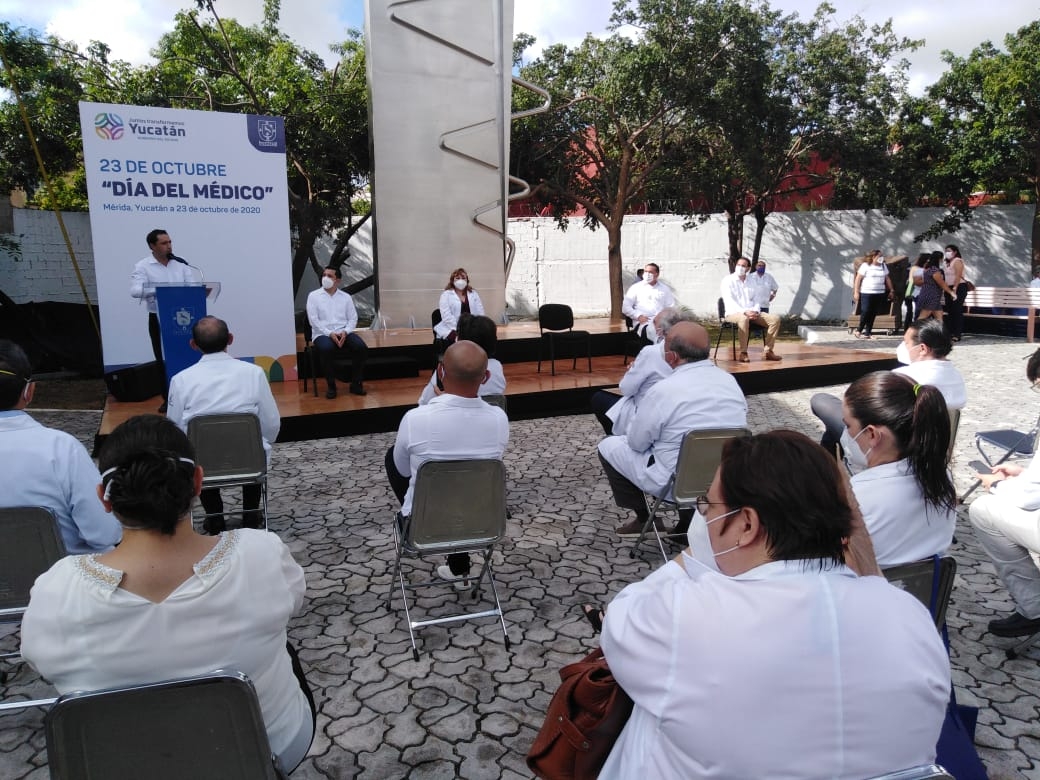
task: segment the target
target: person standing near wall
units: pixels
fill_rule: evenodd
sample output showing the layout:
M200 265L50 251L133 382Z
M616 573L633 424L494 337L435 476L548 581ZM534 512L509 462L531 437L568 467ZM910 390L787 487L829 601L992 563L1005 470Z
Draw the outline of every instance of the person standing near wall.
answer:
M872 330L876 316L886 300L891 300L893 296L892 285L882 251L875 249L871 256L860 264L855 277L853 299L860 307L860 316L859 327L855 334L857 338L872 339Z
M963 309L968 290L965 265L957 245L950 244L945 247L943 271L945 281L947 285L956 294L952 295L945 294L945 308L947 315L947 325L952 339L955 343L961 339L963 328Z

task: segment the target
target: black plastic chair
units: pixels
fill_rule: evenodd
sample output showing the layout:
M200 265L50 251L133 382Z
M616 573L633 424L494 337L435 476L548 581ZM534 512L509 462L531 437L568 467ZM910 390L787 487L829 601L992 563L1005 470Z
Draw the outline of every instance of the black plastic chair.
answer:
M555 362L557 342L574 346L572 368L576 370L576 362L578 355L577 345L584 342L588 365L588 370L591 374L591 333L583 330L573 330L574 319L572 308L564 304L545 304L539 307L539 325L541 338L539 348L538 372L540 372L545 344L548 342L549 356L552 368L552 375L555 375Z
M628 365L629 359L637 357L642 348L650 344L650 342L639 334L634 328L634 323L630 317L626 316L624 318L627 330L626 338L623 345L624 358L623 365Z
M719 297L717 301L717 305L719 324L719 331L713 355L713 360L717 360L717 354L723 334L728 330L731 334L731 339L732 359L736 361L737 357L736 344L739 331L737 324L726 320L725 303L724 298ZM750 327L751 332L758 332L762 337L764 346L765 342L766 329L751 322Z
M191 419L188 425L188 437L195 449L197 462L204 469L203 488L223 488L250 485L259 485L261 490L261 505L257 511L261 516L266 530L268 521L267 478L267 459L258 417L250 413L200 415ZM203 512L203 520L211 515ZM243 521L246 513L243 507Z

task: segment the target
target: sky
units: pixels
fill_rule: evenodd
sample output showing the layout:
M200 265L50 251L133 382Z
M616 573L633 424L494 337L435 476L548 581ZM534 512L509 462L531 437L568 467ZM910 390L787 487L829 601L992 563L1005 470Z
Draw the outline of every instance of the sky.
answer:
M872 24L892 19L897 35L926 41L925 46L911 55L910 92L920 94L945 70L939 54L946 48L963 57L985 39L1001 47L1005 35L1040 17L1040 0L854 0L830 0L837 9L836 19L843 22L858 14ZM114 57L139 64L150 61L148 51L172 25L175 12L195 6L187 0L37 0L0 0L0 20L50 33L84 46L94 38L108 43ZM539 47L560 42L574 45L587 34L606 34L613 0L514 0L514 32L527 32L537 37ZM298 43L326 57L329 44L342 37L349 27L364 28L364 0L282 0L281 29ZM263 0L216 0L217 12L245 24L260 22ZM810 17L819 3L814 0L771 0L772 7Z

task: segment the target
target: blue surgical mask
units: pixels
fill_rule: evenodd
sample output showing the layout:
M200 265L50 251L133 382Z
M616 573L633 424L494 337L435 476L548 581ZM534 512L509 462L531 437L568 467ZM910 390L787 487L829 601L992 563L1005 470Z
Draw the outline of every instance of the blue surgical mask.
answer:
M762 267L756 267L756 273L761 276L764 275L765 271L766 270L764 266Z

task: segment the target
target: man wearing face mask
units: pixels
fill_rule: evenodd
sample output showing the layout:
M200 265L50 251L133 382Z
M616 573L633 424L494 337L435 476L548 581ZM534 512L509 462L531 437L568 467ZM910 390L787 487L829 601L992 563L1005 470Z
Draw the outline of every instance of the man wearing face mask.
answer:
M364 367L367 356L367 345L355 332L358 316L351 296L337 287L342 277L340 269L330 265L324 269L321 282L322 287L309 294L306 308L313 335L313 345L318 352L327 382L326 399L336 398L337 394L335 379L335 358L337 354L349 353L351 357L352 373L350 393L363 396L367 394L363 387Z
M646 263L642 279L628 288L622 303L622 313L631 320L633 329L650 344L655 343L658 335L653 323L654 318L663 308L676 306L676 300L673 291L660 280L660 269L657 263Z
M760 259L756 262L754 273L748 275L748 283L752 286L754 302L759 306L759 311L763 313L769 313L771 302L775 299L779 286L775 279L766 269L766 262Z
M735 379L710 361L710 336L700 324L680 321L669 330L665 340L665 360L673 369L671 374L654 385L640 403L625 435L609 436L598 444L599 458L618 506L635 512L635 520L616 529L618 536L625 538L639 535L649 516L644 494L660 495L664 491L676 465L683 436L692 429L744 427L748 418L746 400ZM680 523L674 533L685 533L692 511L680 516Z
M40 425L25 410L33 398L35 384L31 380L31 365L24 351L14 342L0 339L0 501L5 506L43 506L56 516L67 553L77 555L111 550L121 539L122 531L117 518L105 511L97 495L97 487L101 480L97 469L83 445L69 434Z
M692 313L687 310L681 311L674 307L666 307L654 317L653 326L658 335L657 343L641 350L619 384L620 396L613 392L602 390L593 395L591 405L594 413L607 435L624 434L639 405L653 386L659 381L672 373L672 368L665 359L664 341L669 330L679 321L694 321Z
M756 300L756 285L749 280L750 260L745 257L739 257L734 272L723 278L720 287L720 294L724 302L726 321L734 323L738 326L740 346L739 362L749 363L748 346L751 322L766 329L764 359L768 361L779 361L783 359L774 352L775 341L780 327L779 316L762 312L759 304Z

